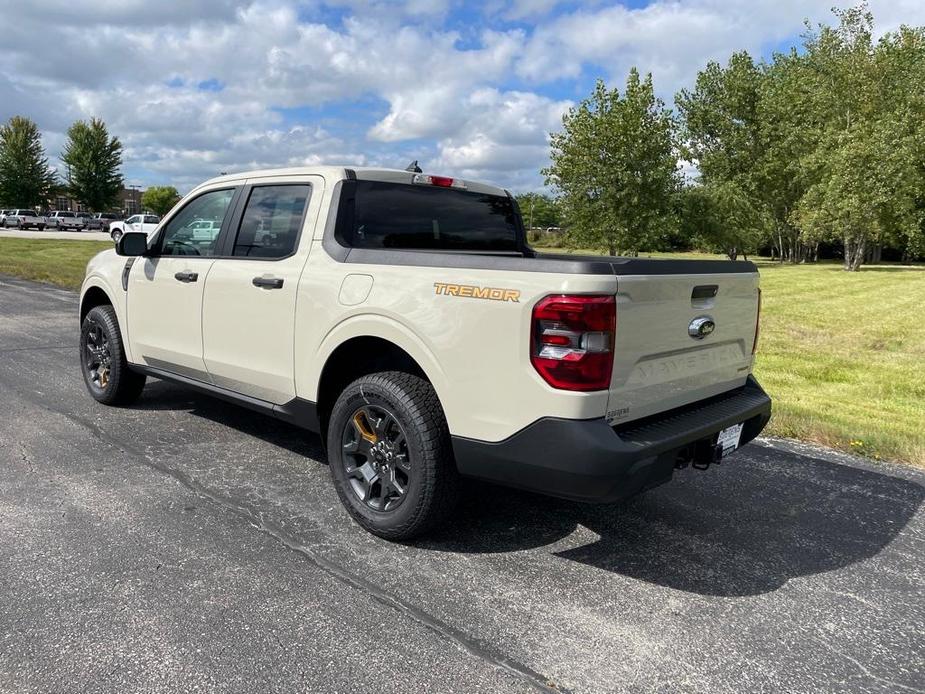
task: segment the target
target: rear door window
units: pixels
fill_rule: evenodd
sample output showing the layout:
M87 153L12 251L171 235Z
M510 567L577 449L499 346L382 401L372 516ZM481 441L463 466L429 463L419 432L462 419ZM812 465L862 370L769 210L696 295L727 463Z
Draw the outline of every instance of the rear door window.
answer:
M370 181L356 181L353 206L339 232L345 245L359 248L486 251L519 251L519 222L513 201L509 197L434 186Z
M296 248L311 190L311 186L307 184L289 184L291 185L255 186L251 191L236 236L232 254L237 257L281 258L293 254Z

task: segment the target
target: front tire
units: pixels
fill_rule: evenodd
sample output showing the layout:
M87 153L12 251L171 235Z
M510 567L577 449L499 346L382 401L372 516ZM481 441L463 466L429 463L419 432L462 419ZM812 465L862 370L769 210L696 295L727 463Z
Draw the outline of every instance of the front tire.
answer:
M116 315L112 305L101 305L90 310L81 325L80 342L80 356L81 372L90 395L99 402L108 405L128 405L139 397L145 384L146 377L130 370L127 362Z
M337 399L328 422L327 445L330 469L340 500L356 522L371 533L389 540L409 540L437 527L454 508L458 490L458 478L447 426L441 405L430 383L416 375L391 371L364 376L350 384Z

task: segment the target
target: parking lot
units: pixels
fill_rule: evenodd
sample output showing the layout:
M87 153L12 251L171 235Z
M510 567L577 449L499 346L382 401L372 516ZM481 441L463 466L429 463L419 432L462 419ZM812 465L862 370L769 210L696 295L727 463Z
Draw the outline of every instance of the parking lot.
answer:
M925 691L922 655L925 648L925 475L921 469L865 462L785 442L754 444L707 471L681 470L672 483L619 506L587 506L471 483L456 523L427 540L403 547L371 537L350 522L331 487L319 438L271 419L153 380L132 409L107 409L87 397L76 364L76 294L0 277L0 691L451 691L880 692Z

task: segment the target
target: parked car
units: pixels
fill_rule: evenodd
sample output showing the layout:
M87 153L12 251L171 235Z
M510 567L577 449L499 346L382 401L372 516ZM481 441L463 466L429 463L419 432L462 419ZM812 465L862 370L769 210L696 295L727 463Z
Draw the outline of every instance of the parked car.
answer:
M114 241L118 241L124 233L128 231L142 232L149 234L155 230L160 221L160 217L155 215L139 214L130 217L124 221L116 221L111 223L109 227L109 232L111 237Z
M41 231L45 229L46 225L45 217L41 216L32 209L15 209L7 212L2 223L4 228L15 228L22 229L35 228Z
M117 221L121 221L121 215L114 213L95 213L87 219L85 229L89 231L102 231L109 232L111 223Z
M68 211L55 211L50 213L46 220L46 224L49 228L53 228L62 231L80 231L85 224L85 218L74 212Z
M460 476L470 476L579 501L612 503L669 481L678 469L710 467L756 437L769 421L772 403L753 375L760 309L759 270L749 261L587 257L538 253L526 243L522 219L510 194L502 188L472 181L405 171L314 167L228 175L202 184L177 205L153 235L131 232L89 261L79 303L81 374L91 397L105 404L126 404L140 396L147 376L172 381L323 434L335 489L348 512L364 529L391 540L406 539L428 530L451 512ZM221 231L208 243L191 242L189 224L207 218ZM712 476L703 494L731 494L736 490Z

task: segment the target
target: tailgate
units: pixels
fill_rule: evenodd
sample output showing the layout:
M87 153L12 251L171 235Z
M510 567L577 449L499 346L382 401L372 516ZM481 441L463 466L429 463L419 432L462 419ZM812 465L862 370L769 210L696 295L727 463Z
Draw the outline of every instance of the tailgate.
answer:
M758 310L758 273L740 273L619 276L618 283L614 363L606 418L612 424L630 421L685 405L744 385L753 363L752 351Z

